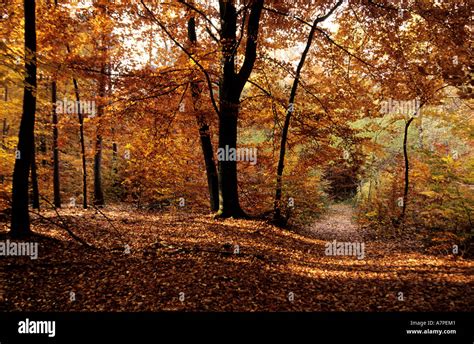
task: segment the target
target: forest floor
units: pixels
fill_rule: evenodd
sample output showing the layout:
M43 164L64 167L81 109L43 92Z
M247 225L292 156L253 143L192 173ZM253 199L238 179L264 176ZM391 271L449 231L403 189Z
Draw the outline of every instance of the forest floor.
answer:
M152 213L111 206L100 210L60 210L61 218L54 212L42 211L41 216L33 215L33 230L39 234L30 240L40 243L38 259L33 260L28 257L0 257L0 310L17 311L308 311L474 311L474 262L460 257L427 254L415 239L391 240L370 239L354 224L351 205L333 205L325 216L304 230L294 231L281 229L261 220L217 220L210 216L180 212L168 213ZM335 241L364 242L364 257L326 255L326 243ZM69 237L65 227L96 248L87 248ZM7 241L7 224L0 224L0 240ZM50 220L61 225L56 227Z

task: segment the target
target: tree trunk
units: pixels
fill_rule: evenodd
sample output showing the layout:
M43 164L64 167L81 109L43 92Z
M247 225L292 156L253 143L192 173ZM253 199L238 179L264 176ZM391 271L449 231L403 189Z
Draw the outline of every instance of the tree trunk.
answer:
M405 216L407 203L408 199L409 183L409 161L407 148L407 144L408 130L410 125L414 119L414 117L411 117L406 123L404 133L403 149L404 155L405 166L404 183L404 191L403 198L402 211L400 217L400 222L404 221Z
M211 211L218 211L219 207L219 192L218 177L216 165L214 159L214 153L208 124L198 115L197 120L199 127L199 131L204 160L206 169L208 188L210 199L210 207Z
M239 72L235 74L235 56L237 17L234 1L219 0L221 27L221 48L223 57L219 88L219 150L233 150L237 148L237 129L240 98L243 88L251 74L255 62L259 24L264 1L260 0L253 1L250 6L251 10L247 26L245 58L242 67ZM219 160L218 166L219 208L217 215L221 217L242 217L246 216L239 203L238 192L237 161Z
M33 146L31 164L31 172L32 194L32 205L33 209L37 209L38 210L40 209L39 194L38 179L37 172L36 155L36 151L35 142L33 142Z
M51 90L52 112L53 134L53 182L54 204L55 208L61 208L60 182L59 159L59 151L58 140L59 136L58 131L58 119L56 107L57 97L57 86L56 81L53 81L51 85Z
M29 174L33 152L35 115L36 105L36 88L37 84L36 77L37 70L36 61L36 37L35 0L24 0L24 6L25 28L24 32L25 42L25 68L26 72L24 89L23 110L20 126L17 150L18 155L15 161L13 176L11 234L14 237L22 237L31 235L28 206L29 202L28 193L28 184Z
M105 202L104 197L102 186L101 170L102 160L102 136L101 132L102 128L101 121L104 109L102 103L98 107L98 124L96 138L95 146L94 165L94 205L99 206L104 206ZM101 102L105 97L105 85L104 74L102 73L99 84L99 94ZM102 72L105 72L105 68L102 68Z
M102 136L98 133L96 140L95 152L94 161L94 205L99 206L104 206L105 203L104 198L102 186L101 170L102 154Z
M294 110L294 103L302 69L304 65L306 58L312 43L317 23L315 20L310 31L305 48L298 64L289 99L288 106L282 131L279 159L277 169L276 187L274 203L274 220L278 222L282 222L281 208L282 188L282 179L284 168L284 164L286 149L288 135L291 117Z
M235 150L237 145L237 130L239 103L241 90L237 88L237 76L235 73L235 55L234 48L236 44L236 38L237 16L234 1L220 1L221 31L221 48L223 57L223 63L220 81L219 96L219 106L220 110L219 119L219 142L218 146L219 150ZM218 162L219 209L217 214L222 217L241 217L245 215L239 204L238 191L237 168L237 162L225 159Z
M2 140L1 142L2 148L5 148L5 140L8 133L8 125L7 118L5 118L3 119L2 134Z
M102 140L103 142L102 133L102 119L104 112L104 106L103 102L107 94L106 89L108 84L110 89L110 81L106 83L106 74L109 70L108 65L108 45L109 36L107 32L103 31L100 36L100 41L98 45L98 50L100 51L101 71L99 78L99 92L100 102L97 113L98 118L98 122L95 145L94 166L94 206L104 206L105 204L102 182L102 177L101 173L102 167ZM99 6L101 15L105 16L108 12L106 4Z
M86 209L88 208L87 191L87 170L85 152L84 132L83 119L82 111L80 107L80 98L78 85L77 80L73 77L73 82L75 93L76 99L78 106L77 105L78 113L78 119L80 127L80 134L81 156L82 160L83 192L83 208Z
M276 187L274 205L274 220L278 222L282 222L281 209L282 187L282 179L284 168L284 161L285 157L287 140L291 117L294 110L294 103L302 69L303 67L313 40L315 32L319 23L327 19L344 1L340 0L328 11L326 15L317 18L313 21L310 32L308 36L306 45L299 62L297 68L290 95L281 138L279 159L277 169Z
M196 120L199 127L200 140L205 164L210 202L211 211L218 211L219 207L219 189L217 169L214 159L214 154L209 126L203 113L196 113ZM191 45L191 49L194 48L197 42L197 37L195 27L195 18L191 17L188 21L188 38ZM193 104L193 108L195 112L199 112L198 103L200 95L198 82L192 79L191 84L191 89Z
M219 194L219 208L218 215L225 217L243 217L245 215L239 204L237 177L237 161L221 160L218 164L219 168L218 172ZM219 148L225 151L227 146L230 149L235 149L237 145L237 131L238 103L233 106L220 102L221 116L219 123Z
M116 180L115 180L118 173L118 167L117 169L118 159L118 148L117 144L115 140L115 130L116 129L112 128L112 134L113 138L112 147L112 177L114 181L114 186L116 186Z
M2 133L0 147L5 150L6 148L5 143L6 137L8 133L8 125L7 118L3 118ZM5 85L4 87L5 89L4 101L7 102L8 100L8 88L6 84ZM0 184L3 184L5 180L5 177L2 173L0 176Z

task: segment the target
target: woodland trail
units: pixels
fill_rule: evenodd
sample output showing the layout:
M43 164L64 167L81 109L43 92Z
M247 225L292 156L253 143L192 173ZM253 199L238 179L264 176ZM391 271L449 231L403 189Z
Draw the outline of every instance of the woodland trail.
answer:
M353 219L354 213L354 208L350 205L340 203L342 204L332 204L324 215L316 221L308 228L309 234L323 240L352 241L358 241L362 239L362 236L357 227Z

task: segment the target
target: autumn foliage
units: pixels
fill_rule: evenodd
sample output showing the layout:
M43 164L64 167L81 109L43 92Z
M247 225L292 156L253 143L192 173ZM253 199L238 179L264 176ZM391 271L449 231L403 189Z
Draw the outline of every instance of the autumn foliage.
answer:
M303 232L339 201L354 210L354 231L376 240L414 240L431 254L448 254L455 244L465 258L472 256L474 193L472 42L472 1L313 0L277 1L250 0L208 1L60 1L6 0L0 4L0 216L3 231L15 233L15 222L25 211L32 224L20 224L21 234L43 233L60 230L100 246L84 224L89 222L103 229L119 220L118 235L131 235L142 252L159 239L143 226L154 221L179 221L177 235L186 245L174 241L168 222L164 236L183 253L193 252L192 239L186 242L186 218L194 222L190 229L200 241L199 226L205 227L205 248L216 250L237 240L233 234L223 234L222 222L213 235L210 223L215 219L232 218L229 228L266 224L276 248L282 239L291 241L299 260L309 248L299 234L280 234L281 228ZM259 246L270 245L264 229L249 228L242 230L252 247L246 259L258 259ZM237 149L242 159L220 158L219 149ZM33 30L25 31L25 27L35 27L36 51L29 50L26 38L33 38ZM265 254L281 263L284 255L275 248ZM21 123L34 124L34 137L20 130ZM21 160L21 147L32 149L31 161ZM28 185L29 197L18 197L22 183ZM295 257L290 260L294 271L305 273ZM105 247L113 251L117 245L108 235ZM27 15L33 5L36 21ZM108 221L98 221L101 211ZM28 72L37 67L36 76ZM419 309L430 310L425 303Z

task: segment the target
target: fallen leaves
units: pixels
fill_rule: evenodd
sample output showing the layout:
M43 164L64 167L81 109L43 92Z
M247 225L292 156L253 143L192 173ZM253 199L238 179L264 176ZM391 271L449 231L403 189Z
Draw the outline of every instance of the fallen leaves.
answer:
M62 211L62 215L78 236L101 249L95 250L87 249L68 237L66 232L51 228L50 222L34 219L34 231L58 240L39 237L39 257L35 262L28 258L0 257L3 296L2 309L13 311L158 311L175 310L198 311L466 311L473 309L473 261L425 254L412 247L405 247L390 241L365 241L366 252L363 261L354 257L325 255L325 242L334 239L364 240L364 235L351 225L351 212L346 208L337 208L315 225L312 232L307 230L298 233L281 229L259 220L217 220L199 214L179 213L173 215L131 211L118 207L109 207L103 210L109 220L95 214L93 210L72 212ZM129 244L129 254L122 250L112 250ZM55 214L46 212L42 215L54 220ZM401 291L404 301L398 300Z

